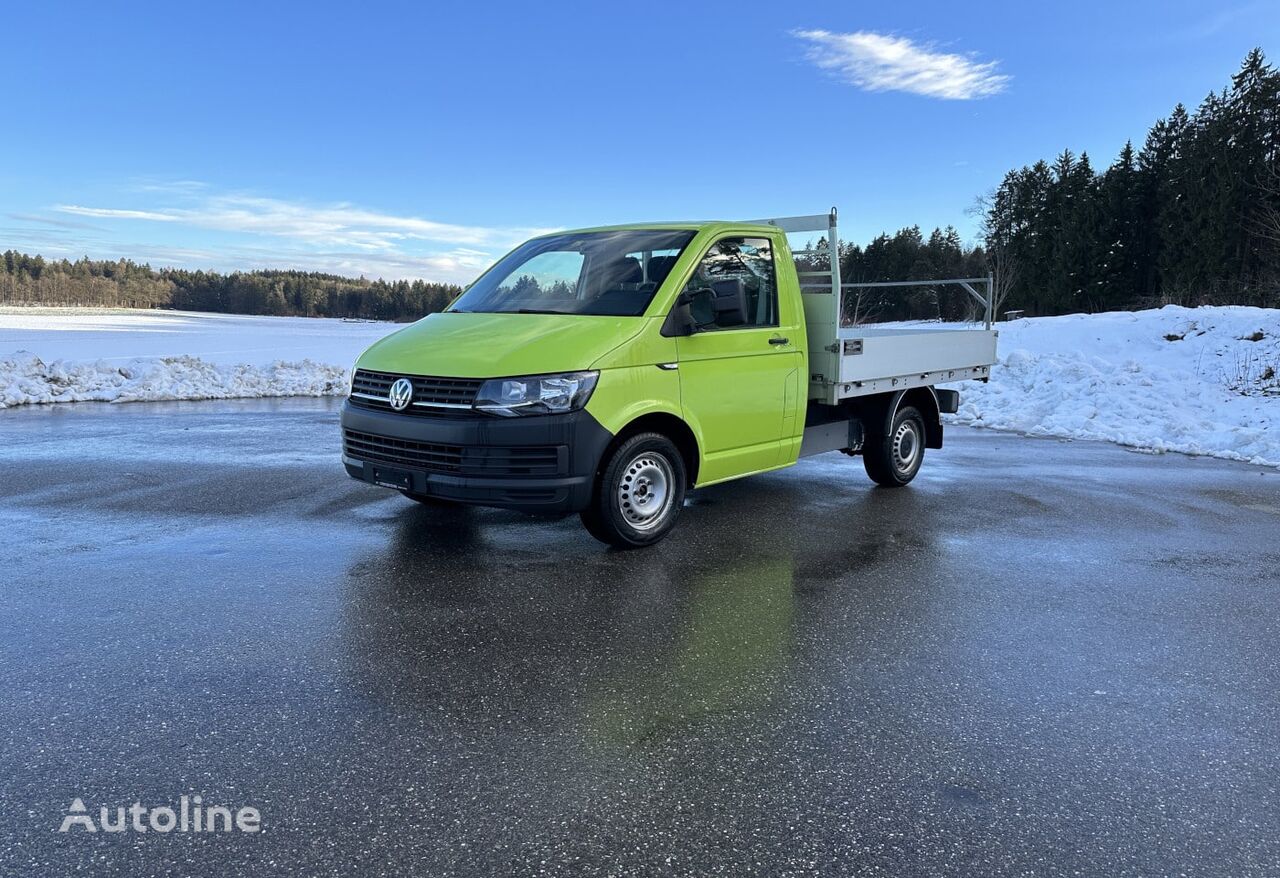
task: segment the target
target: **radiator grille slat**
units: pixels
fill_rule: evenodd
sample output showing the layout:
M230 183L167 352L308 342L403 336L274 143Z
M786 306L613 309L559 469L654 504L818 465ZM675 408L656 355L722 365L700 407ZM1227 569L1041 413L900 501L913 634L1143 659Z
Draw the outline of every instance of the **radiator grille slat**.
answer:
M433 472L469 475L501 476L508 475L557 475L562 469L563 446L466 446L419 442L346 429L343 433L345 454L353 459L384 463Z
M357 369L353 379L352 394L366 394L380 399L371 399L361 396L351 396L351 403L363 407L384 410L392 410L387 399L391 383L403 377L411 381L414 387L413 402L428 405L410 405L402 413L420 415L470 414L468 410L446 407L455 406L471 406L484 379L450 378L426 376L408 376Z
M344 429L344 444L347 455L354 458L395 464L441 472L459 472L462 464L462 447L410 441Z

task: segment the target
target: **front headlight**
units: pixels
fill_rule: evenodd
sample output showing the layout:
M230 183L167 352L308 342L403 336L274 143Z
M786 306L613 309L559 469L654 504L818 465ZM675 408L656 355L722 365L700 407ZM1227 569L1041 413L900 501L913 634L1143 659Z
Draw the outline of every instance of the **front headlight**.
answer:
M486 380L477 393L473 406L478 410L502 416L537 415L572 412L584 408L596 384L599 372L587 371L547 375Z

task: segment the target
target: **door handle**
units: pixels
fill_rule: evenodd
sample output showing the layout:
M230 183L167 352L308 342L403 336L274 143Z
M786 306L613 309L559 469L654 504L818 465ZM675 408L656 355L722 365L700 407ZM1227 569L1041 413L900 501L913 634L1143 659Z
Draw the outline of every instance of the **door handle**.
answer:
M776 336L771 338L767 341L771 345L785 345L789 344L789 338Z

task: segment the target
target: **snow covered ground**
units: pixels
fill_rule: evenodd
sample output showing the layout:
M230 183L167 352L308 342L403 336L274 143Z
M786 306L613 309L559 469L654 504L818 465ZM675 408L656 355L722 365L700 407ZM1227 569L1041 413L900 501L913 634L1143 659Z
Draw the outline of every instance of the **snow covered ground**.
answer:
M0 355L23 349L37 353L44 360L99 360L117 362L134 359L190 356L225 365L265 365L278 360L307 360L348 366L372 342L403 325L392 323L154 310L24 307L0 306Z
M347 322L343 320L248 316L189 312L0 307L0 408L28 403L230 398L272 396L313 396L345 393L349 366L370 343L401 326L393 323Z
M1026 319L1000 324L1000 359L989 384L961 383L962 405L953 422L1035 435L1111 441L1139 450L1185 452L1280 466L1280 311L1240 307L1187 309L1169 306L1158 310ZM0 406L89 400L112 401L338 394L344 392L349 365L368 344L397 328L396 324L175 312L0 307Z
M953 422L1035 435L1109 441L1140 450L1182 452L1280 466L1280 310L1243 307L1184 308L1169 306L1154 310L1026 319L1000 324L999 361L988 384L960 384L962 404Z

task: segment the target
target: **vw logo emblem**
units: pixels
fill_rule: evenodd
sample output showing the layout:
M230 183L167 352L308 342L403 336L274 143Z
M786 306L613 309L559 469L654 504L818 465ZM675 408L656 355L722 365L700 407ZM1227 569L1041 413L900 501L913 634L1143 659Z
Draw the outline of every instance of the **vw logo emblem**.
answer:
M389 404L393 410L402 411L411 403L413 396L413 385L407 378L399 378L389 387Z

